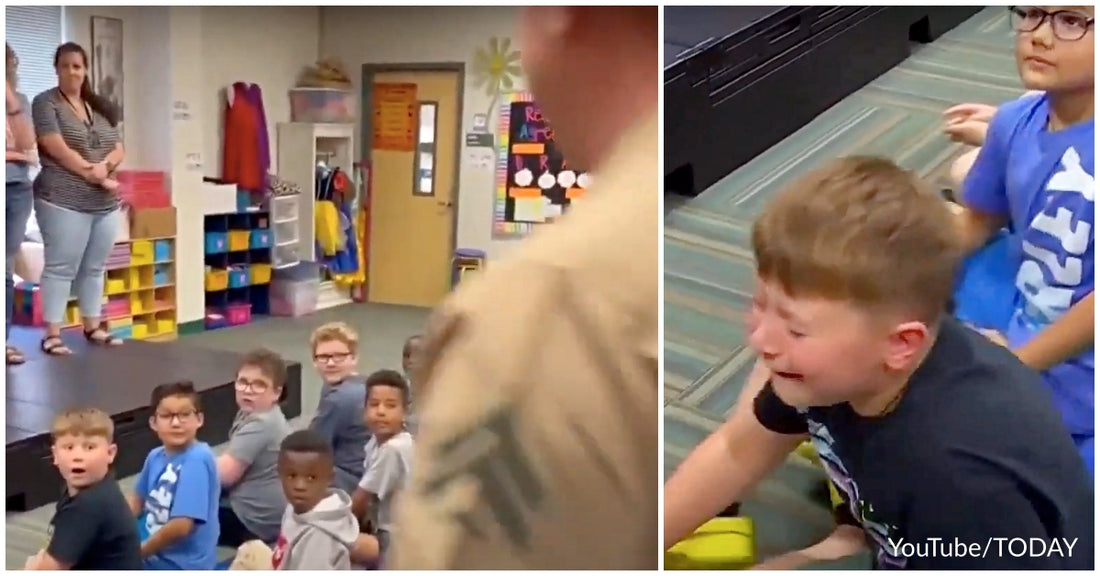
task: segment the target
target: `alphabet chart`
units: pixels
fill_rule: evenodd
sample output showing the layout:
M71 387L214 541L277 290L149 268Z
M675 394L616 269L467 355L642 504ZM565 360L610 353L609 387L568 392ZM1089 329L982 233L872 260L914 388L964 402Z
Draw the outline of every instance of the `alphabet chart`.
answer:
M590 174L567 163L554 138L553 129L528 93L517 92L505 94L500 114L498 139L499 151L494 216L494 238L522 237L530 233L534 224L551 222L565 212L573 201L583 196L590 183Z

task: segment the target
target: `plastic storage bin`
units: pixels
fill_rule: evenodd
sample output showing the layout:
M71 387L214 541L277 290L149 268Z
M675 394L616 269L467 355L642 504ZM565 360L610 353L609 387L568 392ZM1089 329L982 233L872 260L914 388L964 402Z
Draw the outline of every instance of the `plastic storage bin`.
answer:
M225 312L225 317L228 325L233 326L248 324L251 320L251 304L245 303L235 303L227 306Z
M292 122L324 123L349 123L354 122L355 98L352 92L342 90L325 88L296 88L289 91Z
M228 284L229 288L237 288L249 286L249 272L247 267L233 266L228 270Z
M162 286L170 284L172 282L171 273L171 266L168 264L156 264L154 267L154 271L153 282L154 286Z
M235 252L249 249L250 233L248 230L232 230L228 232L228 248L230 252Z
M272 239L270 230L266 229L255 229L250 232L249 245L249 249L257 249L270 248Z
M210 270L205 273L205 291L216 291L228 289L228 278L229 274L228 270Z
M276 196L271 199L271 215L272 219L278 222L291 221L296 221L298 218L298 204L299 198L296 194L289 196Z
M297 317L316 311L320 286L320 279L296 280L279 280L272 282L270 301L271 315Z
M251 264L249 273L250 277L250 283L253 285L267 284L271 282L272 276L272 268L270 264L261 263Z
M171 247L171 242L167 240L158 240L154 242L154 256L155 262L166 262L172 260Z
M224 232L205 232L205 254L218 254L226 252L228 247L227 242L227 234Z
M131 242L131 265L137 266L139 265L152 264L155 258L153 241L139 240Z

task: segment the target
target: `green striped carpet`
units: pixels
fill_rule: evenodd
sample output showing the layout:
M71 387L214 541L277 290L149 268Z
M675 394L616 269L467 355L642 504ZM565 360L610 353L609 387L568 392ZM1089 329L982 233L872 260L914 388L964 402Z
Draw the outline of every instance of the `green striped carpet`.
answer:
M752 219L777 190L814 167L837 157L860 154L885 156L943 186L950 163L962 150L940 134L942 110L955 103L972 101L996 104L1017 97L1022 93L1012 54L1012 38L1005 8L988 8L930 45L917 46L912 57L819 116L814 121L701 194L666 210L664 247L665 471L667 477L691 450L722 421L734 402L751 365L752 355L746 350L743 318L750 301L753 266L749 236ZM756 520L759 555L764 556L811 544L828 533L832 525L823 473L793 454L787 464L761 485L742 509ZM869 559L861 558L832 564L836 568L867 567Z

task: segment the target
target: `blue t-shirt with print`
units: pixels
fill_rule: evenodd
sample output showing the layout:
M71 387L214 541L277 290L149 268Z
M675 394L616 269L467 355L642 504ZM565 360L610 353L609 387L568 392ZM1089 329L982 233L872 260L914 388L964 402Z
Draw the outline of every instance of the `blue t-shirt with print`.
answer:
M188 536L145 560L145 568L157 570L213 570L217 562L216 547L220 532L218 513L220 489L214 454L206 443L194 442L183 451L170 453L160 446L150 452L138 477L135 489L144 499L144 534L153 535L173 518L192 518L195 527Z
M1017 265L1016 282L1015 310L1005 335L1013 348L1024 344L1063 316L1070 308L1094 290L1094 124L1093 119L1058 131L1048 131L1049 103L1046 94L1037 94L1007 103L1000 108L990 123L986 141L964 184L963 201L980 212L1009 216L1013 232L1011 254ZM1091 349L1046 371L1043 376L1072 435L1090 438L1094 432L1094 353Z

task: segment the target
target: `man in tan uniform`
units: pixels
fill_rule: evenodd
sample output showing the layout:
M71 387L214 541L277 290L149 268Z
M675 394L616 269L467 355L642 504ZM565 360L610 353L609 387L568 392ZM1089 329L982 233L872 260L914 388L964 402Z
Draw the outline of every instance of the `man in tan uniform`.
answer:
M449 298L433 315L414 379L423 395L412 483L400 497L392 566L401 569L655 569L659 566L658 515L659 468L658 313L658 7L530 7L521 9L522 56L528 83L570 162L593 171L593 187L562 220L544 227Z

